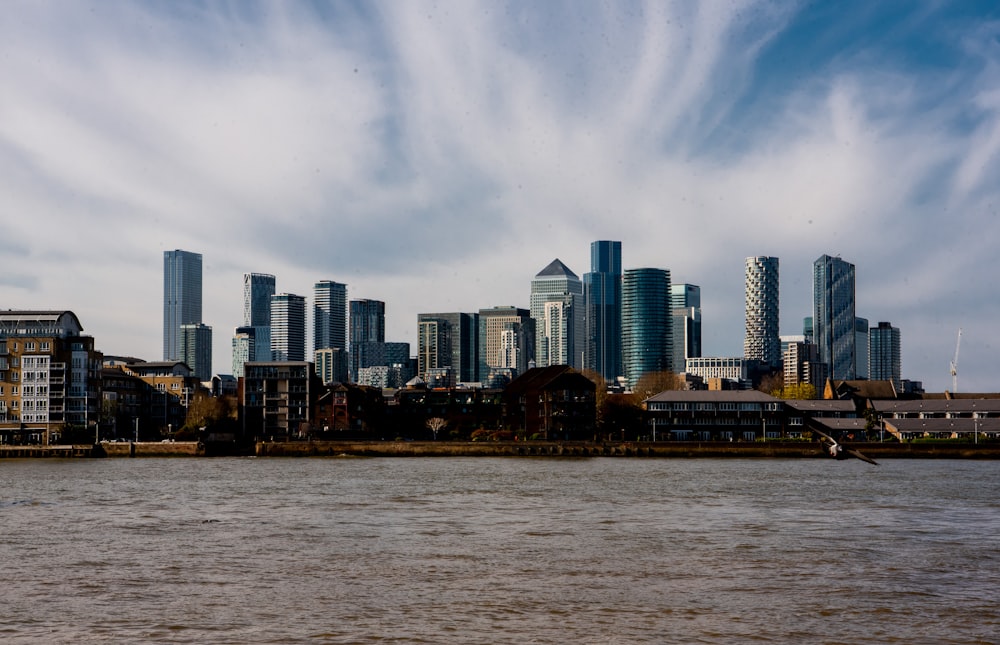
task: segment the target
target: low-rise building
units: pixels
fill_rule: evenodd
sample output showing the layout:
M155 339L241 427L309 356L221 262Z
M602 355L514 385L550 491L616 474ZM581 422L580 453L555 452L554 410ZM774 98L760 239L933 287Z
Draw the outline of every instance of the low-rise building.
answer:
M566 365L557 365L530 369L507 385L503 393L503 427L527 438L535 437L550 440L591 440L595 438L596 422L596 384L581 373Z

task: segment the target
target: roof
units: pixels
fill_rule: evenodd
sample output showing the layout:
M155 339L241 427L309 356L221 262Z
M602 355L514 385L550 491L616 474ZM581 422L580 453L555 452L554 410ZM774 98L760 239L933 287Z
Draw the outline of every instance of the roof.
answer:
M993 433L1000 432L1000 418L975 419L971 418L956 418L952 419L942 418L925 419L910 418L906 419L884 419L884 425L888 428L892 428L901 432L909 433L914 432L986 432Z
M648 398L645 402L756 402L765 403L783 401L768 394L755 390L668 390Z
M871 399L896 399L898 395L892 382L888 380L837 380L832 382L833 391L838 395L848 394L856 398Z
M908 400L890 401L872 401L872 407L881 414L952 413L995 412L1000 412L1000 397L984 399L961 399L957 400L941 399Z
M567 277L578 278L578 276L563 263L559 259L555 259L535 276L538 277Z
M787 407L802 412L842 412L855 413L857 409L853 401L849 400L792 399L785 401Z
M509 383L504 391L505 395L510 394L516 395L531 390L540 390L553 385L558 381L562 381L567 378L573 379L585 388L589 382L591 388L596 390L596 384L581 373L567 365L554 365L552 366L529 369Z
M35 335L51 333L55 333L56 327L64 335L76 335L84 329L74 312L67 310L9 310L0 310L0 335Z

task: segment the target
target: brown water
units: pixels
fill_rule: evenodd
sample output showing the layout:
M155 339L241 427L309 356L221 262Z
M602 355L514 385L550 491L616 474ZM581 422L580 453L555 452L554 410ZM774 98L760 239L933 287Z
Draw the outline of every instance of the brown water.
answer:
M993 643L1000 637L1000 462L890 460L876 468L857 461L496 458L325 459L228 459L0 460L0 641L12 643L144 642L165 643L787 643Z

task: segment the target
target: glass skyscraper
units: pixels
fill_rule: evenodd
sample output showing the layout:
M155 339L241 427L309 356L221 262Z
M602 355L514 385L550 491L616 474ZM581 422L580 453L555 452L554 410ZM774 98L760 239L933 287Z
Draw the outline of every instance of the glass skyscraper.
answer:
M163 322L163 361L183 360L180 338L181 325L202 323L202 254L180 250L164 251L164 299Z
M622 282L622 350L624 373L629 387L634 387L644 374L670 371L672 364L672 323L670 295L670 272L664 269L650 268L625 270Z
M347 349L347 285L328 280L315 282L314 289L313 319L314 327L313 346L314 350L329 348Z
M772 367L777 367L781 360L781 346L779 330L779 261L778 257L757 256L745 258L745 326L744 359L760 361Z
M247 361L266 362L271 360L271 299L276 291L276 281L274 275L257 273L248 273L243 275L243 323L242 328L251 328L254 341L253 345L254 351ZM234 375L238 372L234 366ZM238 371L242 374L242 366Z
M424 313L418 315L418 330L417 353L419 375L427 381L436 380L446 375L446 385L453 386L460 382L470 383L478 380L479 357L478 352L478 313Z
M530 303L530 314L535 323L536 334L535 349L536 367L546 367L552 365L568 365L581 370L583 363L583 347L582 338L584 333L583 298L582 284L578 276L559 260L555 259L534 277L531 284Z
M856 378L855 293L855 266L839 258L823 255L813 263L813 341L818 347L820 362L826 364L829 378L837 380L852 380Z
M622 268L621 241L602 240L591 243L591 271L584 275L585 338L584 357L584 367L600 374L608 383L613 383L622 373Z
M304 361L306 349L305 317L306 313L305 297L295 294L284 293L271 296L271 361Z
M350 323L349 327L350 341L350 350L349 366L351 381L357 382L359 369L369 366L364 357L366 344L371 342L380 343L385 343L385 302L376 300L360 299L349 301Z
M879 322L877 327L871 327L869 334L869 377L873 380L891 380L898 394L901 392L902 385L901 370L901 339L900 330L887 322Z

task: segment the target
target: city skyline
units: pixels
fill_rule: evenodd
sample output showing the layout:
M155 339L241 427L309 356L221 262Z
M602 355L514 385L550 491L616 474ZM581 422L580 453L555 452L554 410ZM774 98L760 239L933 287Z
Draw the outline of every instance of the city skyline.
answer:
M0 181L10 216L4 219L0 299L9 309L72 309L107 353L158 357L160 294L147 288L163 270L155 258L171 248L195 249L205 257L203 323L214 328L214 371L228 371L231 334L240 324L242 275L253 271L276 275L283 292L307 294L317 279L347 283L351 295L388 303L387 338L415 345L418 312L473 312L496 305L527 306L531 274L556 256L580 276L586 273L592 240L622 240L623 268L669 268L673 281L702 287L703 356L740 356L744 325L743 258L759 255L781 258L781 334L795 334L811 309L810 263L821 254L844 257L857 267L857 313L873 324L888 320L904 334L904 375L938 391L950 388L957 330L964 329L959 379L963 391L1000 390L993 366L1000 358L992 333L1000 314L1000 286L990 279L991 241L1000 234L1000 104L995 89L1000 83L1000 8L988 3L735 3L452 6L445 11L425 3L245 5L239 12L222 5L186 3L16 4L16 19L0 23L0 71L8 81L0 101Z

